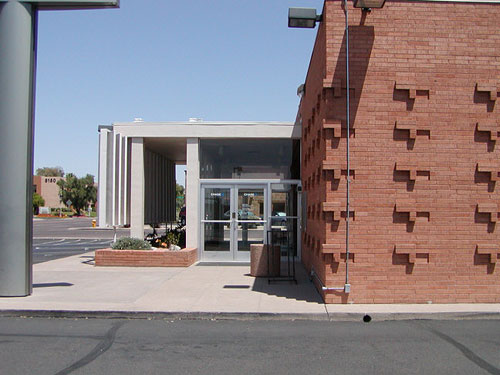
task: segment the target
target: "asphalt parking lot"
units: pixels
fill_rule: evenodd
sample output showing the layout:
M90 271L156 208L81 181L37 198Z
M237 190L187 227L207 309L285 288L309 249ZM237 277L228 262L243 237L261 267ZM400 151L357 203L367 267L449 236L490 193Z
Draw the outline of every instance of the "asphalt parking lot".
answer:
M61 238L68 239L113 239L114 233L113 228L92 228L92 218L86 217L77 217L75 218L34 218L33 223L33 238L36 239L42 238L47 239ZM121 237L129 235L129 229L125 228L118 228L116 231L117 237Z
M52 239L33 239L33 264L40 263L60 258L84 253L98 249L109 247L112 241L111 239L63 239L56 238Z
M34 218L33 225L33 263L40 263L56 259L88 252L96 249L108 247L114 239L115 231L111 228L92 228L92 218L84 217L76 218ZM125 228L117 228L115 237L119 238L129 235L129 230Z

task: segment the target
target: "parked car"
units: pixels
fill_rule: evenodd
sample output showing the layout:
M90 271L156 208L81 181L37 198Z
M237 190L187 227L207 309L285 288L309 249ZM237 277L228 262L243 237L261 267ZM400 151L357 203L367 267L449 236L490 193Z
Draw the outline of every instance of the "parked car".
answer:
M184 206L180 209L179 216L179 221L182 226L186 225L186 207Z
M287 216L285 212L274 211L272 212L271 223L273 225L281 225L281 226L285 225L287 220L286 217Z
M262 218L256 215L255 215L253 211L249 211L245 209L243 209L238 210L238 219L241 225L244 221L248 220L249 221L253 221L262 220ZM226 211L223 216L224 216L224 220L230 220L231 218L231 211ZM248 228L257 228L257 223L247 223L246 226Z
M262 220L262 218L254 214L253 211L241 210L242 209L238 210L238 220ZM224 220L229 220L231 219L230 215L232 211L226 211L224 214Z

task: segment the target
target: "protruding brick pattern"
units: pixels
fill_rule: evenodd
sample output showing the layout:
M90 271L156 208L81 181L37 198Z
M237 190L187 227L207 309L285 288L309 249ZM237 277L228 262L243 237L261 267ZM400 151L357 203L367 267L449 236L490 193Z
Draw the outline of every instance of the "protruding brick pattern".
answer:
M496 51L500 51L500 7L496 3L427 2L386 2L384 8L365 13L349 4L350 76L350 204L356 216L349 223L349 252L355 254L355 262L349 257L350 293L320 291L327 303L423 303L500 302L500 271L494 262L500 254L476 244L500 244L500 233L497 223L500 201L500 189L495 186L500 168L500 151L496 144L500 129L500 108L499 103L500 67ZM299 118L303 123L302 152L302 176L307 205L307 223L302 242L302 259L308 269L312 268L327 288L342 286L345 281L347 164L345 30L343 9L340 1L326 0L305 84L305 94L300 101Z
M408 263L412 264L419 263L429 263L429 252L419 248L416 243L406 243L402 244L398 244L394 246L394 250L395 254L406 255L408 256ZM417 255L421 257L417 259Z
M500 244L477 244L476 249L477 253L480 254L488 255L489 257L489 262L493 264L496 264L498 259L500 255Z
M430 212L425 210L421 205L417 205L414 200L398 200L395 205L395 212L401 212L408 213L408 220L414 223L417 219L417 217L423 217L426 221L430 221Z
M478 213L486 213L490 215L490 222L495 223L498 221L498 217L499 209L497 204L495 203L480 203L477 205L477 209Z
M416 140L418 134L427 137L427 139L430 139L430 135L431 131L427 127L417 124L416 120L410 119L402 119L396 121L395 125L395 129L399 130L403 130L408 132L408 138L411 140Z
M500 132L500 121L496 121L491 119L489 120L485 120L477 123L477 131L480 132L485 132L489 134L489 140L493 142L497 142L496 141Z
M332 131L333 138L340 138L342 133L342 124L340 120L328 120L324 119L323 122L323 130L326 132L330 130Z
M479 162L477 165L477 171L483 173L488 173L490 177L490 180L494 182L498 181L500 172L500 160L497 162Z
M417 179L417 175L425 176L430 180L430 168L421 164L418 160L407 160L401 161L396 162L394 167L395 171L399 171L408 172L409 180L414 181Z
M322 209L324 213L330 213L332 217L332 220L337 221L341 219L341 214L342 210L341 203L339 202L323 202L322 205Z
M341 178L341 174L342 168L340 164L336 162L332 161L323 161L322 166L323 171L328 172L332 172L333 179L338 180Z
M396 91L397 90L403 90L408 92L408 98L414 100L412 99L416 99L417 93L417 91L420 91L425 92L428 98L430 94L430 90L429 87L421 85L417 85L415 82L411 81L404 80L402 81L396 81L394 86Z
M347 86L346 82L348 82L344 79L339 79L333 78L329 77L331 78L325 78L323 81L323 88L326 89L332 89L333 91L333 95L336 99L337 98L341 97L343 92L347 91ZM349 90L352 96L354 97L356 92L354 84L351 80L349 83Z
M498 96L497 93L500 92L500 89L497 81L495 80L489 79L491 80L482 80L477 82L476 85L476 90L479 92L485 92L489 94L489 100L494 101L496 101Z

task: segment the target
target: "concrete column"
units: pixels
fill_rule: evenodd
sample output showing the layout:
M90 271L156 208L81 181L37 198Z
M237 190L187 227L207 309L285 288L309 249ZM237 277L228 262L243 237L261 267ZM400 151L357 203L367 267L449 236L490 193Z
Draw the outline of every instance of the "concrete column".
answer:
M128 137L124 137L123 140L124 141L123 146L123 161L122 159L123 166L122 171L122 175L123 187L122 185L123 193L123 203L122 201L123 209L123 214L122 212L123 217L122 224L124 225L128 223L128 212L129 206L128 208L129 194L129 171L128 167L129 153L129 144Z
M200 225L199 208L200 203L199 196L200 182L199 184L200 174L199 149L199 143L198 138L187 138L187 163L186 200L186 246L197 248L199 247L199 229Z
M120 151L121 149L120 156L120 197L119 208L120 206L119 225L125 225L126 209L125 211L126 201L127 188L126 180L127 176L126 169L127 139L126 137L122 137L120 144Z
M108 179L108 157L111 156L108 149L108 138L111 132L109 129L103 128L99 128L99 151L98 174L98 227L106 227L108 214L107 209L108 203L107 199Z
M130 224L130 236L137 238L144 238L144 157L144 149L143 138L131 138L131 177Z
M31 4L14 1L0 3L0 208L0 296L26 296L32 293L32 198L33 146L34 84L36 49L36 13Z

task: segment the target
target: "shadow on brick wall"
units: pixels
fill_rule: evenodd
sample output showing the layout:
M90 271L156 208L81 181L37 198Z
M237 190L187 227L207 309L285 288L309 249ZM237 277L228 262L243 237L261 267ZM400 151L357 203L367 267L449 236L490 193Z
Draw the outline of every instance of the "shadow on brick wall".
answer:
M349 26L349 45L350 51L349 55L350 77L350 123L352 128L355 121L361 94L363 89L374 41L374 27L361 25L359 26ZM335 69L332 79L331 86L335 86L335 82L341 82L342 90L342 95L335 98L335 105L327 108L326 118L331 119L338 119L342 121L342 126L345 127L346 121L346 100L345 96L347 87L346 82L346 37L344 32L344 34ZM328 90L327 95L330 95L332 100L334 94L333 90Z
M487 274L493 274L495 269L496 263L490 263L490 258L489 254L479 254L476 249L474 256L474 265L479 266L486 266Z
M481 92L475 91L474 94L474 103L477 104L485 104L486 106L487 112L493 112L494 110L495 105L495 101L490 100L489 93L487 92Z

